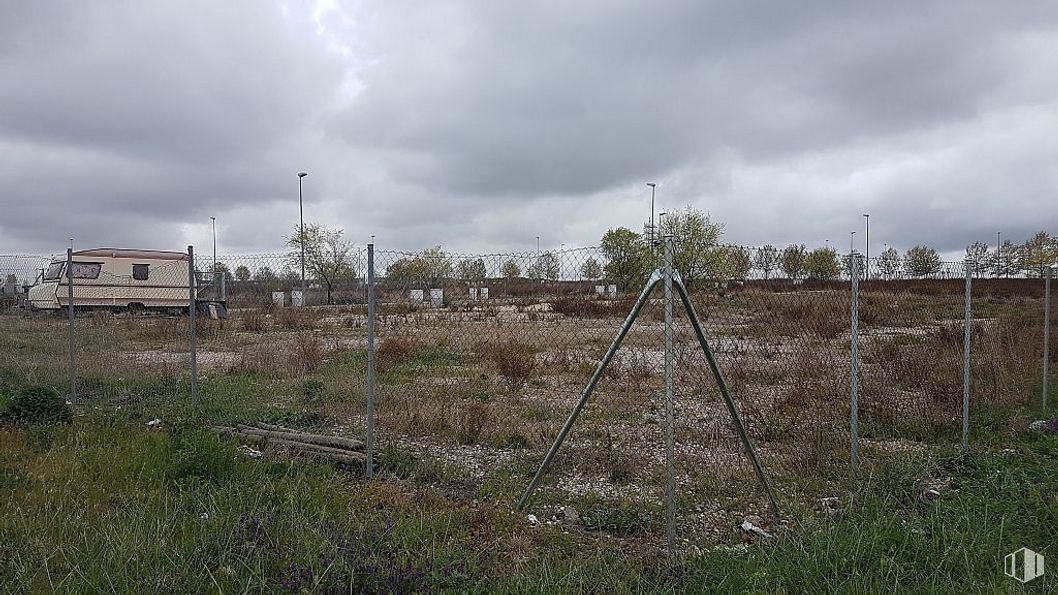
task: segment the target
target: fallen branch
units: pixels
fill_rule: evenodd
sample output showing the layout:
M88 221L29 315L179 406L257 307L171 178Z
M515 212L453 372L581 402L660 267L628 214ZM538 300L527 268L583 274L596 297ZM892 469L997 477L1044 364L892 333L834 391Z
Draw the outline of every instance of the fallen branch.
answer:
M278 439L315 444L354 451L364 450L365 444L358 440L340 437L319 435L300 432L274 430L261 428L238 423L237 427L240 433L258 435Z
M221 436L240 440L262 446L270 446L353 466L362 467L366 464L366 455L356 451L311 443L264 435L259 432L247 432L244 428L256 430L247 426L241 426L236 428L226 427L214 427L213 431ZM281 432L272 432L284 436L291 436L292 434Z

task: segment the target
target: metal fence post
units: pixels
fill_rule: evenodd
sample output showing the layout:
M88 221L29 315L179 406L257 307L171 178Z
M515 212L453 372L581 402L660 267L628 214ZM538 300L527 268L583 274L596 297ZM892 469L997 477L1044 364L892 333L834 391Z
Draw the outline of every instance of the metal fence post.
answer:
M367 420L366 443L366 474L369 478L373 476L374 424L374 406L376 374L376 353L375 344L376 340L375 297L374 244L369 242L367 260L367 317L368 339L367 368Z
M1041 408L1046 409L1048 402L1048 379L1049 357L1050 312L1050 291L1052 271L1052 266L1047 266L1044 277L1044 318L1043 341L1042 382L1042 399Z
M198 402L197 379L197 361L196 330L197 306L195 264L193 246L189 244L188 251L189 316L189 336L191 379L191 393L192 407L197 410Z
M67 249L66 273L68 288L68 340L69 362L70 402L75 401L77 394L76 370L75 359L75 326L74 319L75 315L74 306L74 277L72 271L72 247Z
M665 356L664 361L665 385L665 414L666 420L665 435L666 469L666 533L670 557L676 555L674 464L674 422L673 373L673 325L672 302L673 273L672 266L673 254L672 237L666 237L664 244L664 267Z
M850 455L852 473L854 477L858 474L858 342L859 262L855 255L850 255L851 297L850 348Z
M971 336L972 314L971 310L972 298L972 277L975 265L974 261L967 259L964 264L965 272L964 324L963 359L963 385L962 418L962 437L961 444L963 449L968 448L969 417L969 403L971 387Z

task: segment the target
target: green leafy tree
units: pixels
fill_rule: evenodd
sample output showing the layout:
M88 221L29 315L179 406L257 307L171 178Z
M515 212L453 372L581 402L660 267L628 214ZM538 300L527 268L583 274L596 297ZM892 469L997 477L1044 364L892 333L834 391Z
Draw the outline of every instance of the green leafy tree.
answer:
M674 242L673 265L687 284L709 277L721 278L730 271L725 270L727 265L726 261L731 255L729 250L720 248L718 244L723 231L723 225L712 222L708 215L688 206L684 211L666 214L659 226L661 237L671 236Z
M603 268L606 276L614 281L624 289L643 282L650 267L649 248L638 234L625 227L621 227L607 231L600 243L600 249L606 258L607 262Z
M838 277L841 271L841 265L836 251L830 248L818 248L807 254L805 261L805 272L812 278L822 280L830 280Z
M779 265L785 275L791 279L799 279L803 277L807 274L807 263L808 253L804 245L790 244L781 253Z
M901 261L899 252L891 247L883 251L879 256L877 261L879 272L883 279L890 280L898 274L901 268Z
M974 242L966 247L965 252L965 259L971 261L977 266L983 268L989 260L989 246L982 242Z
M438 246L427 250L415 255L399 259L387 267L386 272L387 279L394 283L404 286L417 285L437 285L441 280L452 277L453 269L450 256Z
M300 266L302 250L304 251L304 261L307 274L311 275L325 286L327 303L332 304L332 294L335 283L341 280L355 278L356 274L350 255L353 246L344 238L344 231L340 229L330 229L315 222L305 226L295 226L294 233L286 238L286 244L290 249L287 259L292 268Z
M1006 277L1017 274L1021 269L1019 249L1009 240L1005 240L992 254L990 261L990 267L996 277Z
M251 273L248 267L244 265L239 265L235 270L235 278L240 282L244 282L248 281L251 277Z
M1047 268L1055 265L1058 260L1058 238L1050 237L1046 231L1040 231L1024 243L1020 248L1020 264L1025 271L1035 274L1042 278L1045 274Z
M904 264L905 273L909 276L914 277L925 277L937 274L941 269L942 263L941 258L936 250L922 245L918 245L908 250L905 254Z
M716 248L716 257L712 265L712 273L718 280L745 280L752 268L751 252L746 248L735 246L721 246Z
M769 280L771 272L777 269L780 264L780 254L778 249L774 246L769 244L758 249L754 257L753 262L754 266L762 272L765 280Z
M487 270L483 259L479 258L470 261L469 259L460 261L457 267L457 276L464 281L477 282L485 280L487 276Z
M516 261L512 259L508 259L503 264L501 268L501 273L504 278L511 279L521 276L521 270Z

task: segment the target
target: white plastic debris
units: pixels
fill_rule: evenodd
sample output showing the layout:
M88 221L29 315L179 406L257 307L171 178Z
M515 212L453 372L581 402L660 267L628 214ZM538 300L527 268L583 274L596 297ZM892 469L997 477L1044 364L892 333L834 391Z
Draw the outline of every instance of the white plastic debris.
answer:
M527 519L530 525L532 526L536 526L540 523L539 522L538 518L533 514L527 514Z
M828 514L832 514L837 512L839 503L839 497L830 496L832 497L825 497L820 499L821 509Z
M159 418L156 418L149 421L144 424L151 428L160 426L162 422Z
M748 520L744 520L740 527L743 531L765 538L773 538L774 536Z
M253 448L247 445L241 445L241 450L248 456L255 459L263 457L262 451Z

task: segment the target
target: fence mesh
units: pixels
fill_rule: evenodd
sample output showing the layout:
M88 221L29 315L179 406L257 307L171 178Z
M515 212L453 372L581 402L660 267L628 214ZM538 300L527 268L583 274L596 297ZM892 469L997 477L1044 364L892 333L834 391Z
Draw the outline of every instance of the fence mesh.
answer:
M377 346L376 439L383 468L445 485L457 497L513 501L533 474L627 316L650 273L662 263L660 246L608 247L460 256L435 248L414 252L375 250ZM749 434L782 498L811 502L849 476L852 265L858 262L859 441L868 465L873 453L957 443L961 424L965 264L884 254L866 261L859 255L722 246L675 250L674 262ZM227 256L197 255L193 278L199 299L220 309L201 306L195 328L199 416L215 423L270 421L363 437L367 420L367 251L352 246L328 261L306 259L304 278L300 253ZM659 284L634 323L534 499L535 510L554 515L574 501L586 526L620 532L657 529L663 517L665 478L664 352L665 338L663 289ZM81 405L142 411L186 409L192 401L188 260L152 263L146 272L93 267L93 258L74 255L74 363ZM676 296L673 324L677 509L681 538L724 539L718 531L751 514L767 515L766 505L687 315ZM988 433L1038 403L1043 339L1043 272L972 267L972 432ZM51 312L24 310L25 286L47 279L51 257L0 257L0 273L13 275L21 289L5 295L0 368L5 383L40 382L68 387L66 285L53 288Z

